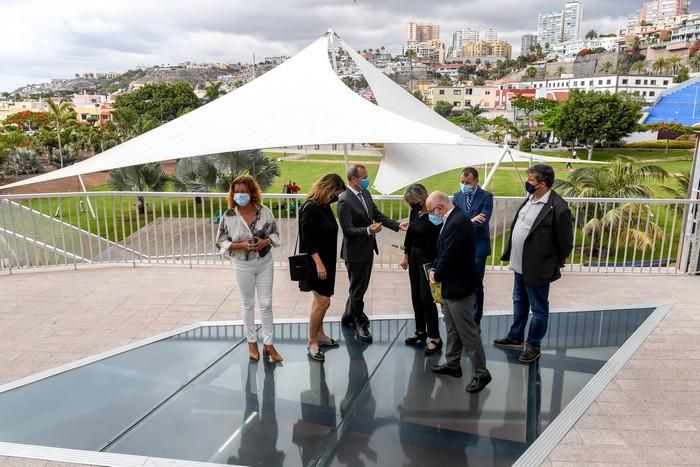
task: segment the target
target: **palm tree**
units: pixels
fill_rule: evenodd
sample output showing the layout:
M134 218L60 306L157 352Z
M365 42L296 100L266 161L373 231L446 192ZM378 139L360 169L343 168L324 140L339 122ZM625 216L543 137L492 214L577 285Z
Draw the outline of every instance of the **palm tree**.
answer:
M669 175L663 168L653 165L636 168L629 162L618 160L608 167L585 167L574 170L568 180L557 180L554 186L558 192L566 196L601 198L650 198L655 195L649 183L665 180ZM664 238L663 229L655 223L652 210L648 204L633 202L626 202L606 212L601 202L601 211L605 213L599 217L594 216L595 209L579 210L584 217L588 212L588 217L581 220L583 226L583 235L591 235L591 247L600 247L605 233L613 231L609 239L618 238L638 249L649 247ZM645 230L640 230L637 226L643 226Z
M75 110L70 102L62 99L58 103L49 97L45 102L48 104L50 117L53 122L55 131L57 135L59 153L62 148L61 135L62 130L76 121Z
M417 55L415 50L408 50L405 52L405 56L409 59L409 74L410 90L409 92L413 93L413 60Z
M700 52L696 52L689 60L689 65L696 71L700 70Z
M682 58L677 55L675 55L670 57L667 59L668 67L673 71L671 72L675 75L679 67L682 62Z
M207 103L211 102L219 97L224 94L221 89L222 83L219 81L215 82L209 82L205 89L206 94L204 99Z
M687 199L688 197L689 188L691 181L690 171L685 171L681 173L676 175L671 175L672 180L675 182L675 186L669 185L661 185L661 189L662 191L676 199Z
M643 74L646 73L646 66L645 61L641 60L633 63L632 67L631 65L631 70L639 74Z
M669 62L666 58L662 57L660 57L653 63L652 67L652 71L660 74L663 72L668 70L670 66Z
M588 31L585 36L586 39L590 40L594 39L598 37L598 33L594 30L592 29Z
M110 171L108 183L114 191L127 191L154 192L163 191L169 178L162 169L159 162L153 162L145 164L114 169ZM139 214L144 214L146 210L145 198L142 196L137 196L137 208Z
M608 74L614 69L614 65L611 61L606 61L601 65L600 70L603 74Z
M200 192L224 192L229 190L232 181L240 175L248 174L254 178L263 190L268 189L280 174L278 163L259 150L246 151L230 152L213 155L182 159L177 163L175 175L172 180L177 191Z

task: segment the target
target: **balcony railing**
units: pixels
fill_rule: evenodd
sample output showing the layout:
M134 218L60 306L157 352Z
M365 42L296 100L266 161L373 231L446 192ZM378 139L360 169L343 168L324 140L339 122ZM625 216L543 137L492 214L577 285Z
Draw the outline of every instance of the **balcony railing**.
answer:
M230 259L221 256L214 247L220 214L226 210L225 194L217 193L91 192L0 196L0 270L56 266L78 266L83 264L108 263L199 265L225 265ZM695 223L700 202L691 200L569 198L574 220L574 248L564 268L569 272L667 274L694 272L687 264L697 264L697 231ZM297 236L297 213L305 195L265 194L264 203L275 213L281 234L282 246L272 251L277 265L283 265L293 252ZM494 208L490 224L493 255L487 261L487 270L506 270L508 265L500 259L507 244L512 220L523 198L494 198ZM403 234L384 229L377 237L380 253L375 259L375 268L396 269L402 258ZM408 217L408 209L399 196L374 196L378 207L391 218L400 219Z

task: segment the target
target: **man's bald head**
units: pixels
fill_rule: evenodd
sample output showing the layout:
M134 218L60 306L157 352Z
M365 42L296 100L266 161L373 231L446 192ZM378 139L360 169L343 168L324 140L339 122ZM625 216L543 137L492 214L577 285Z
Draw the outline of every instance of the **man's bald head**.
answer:
M436 214L443 216L448 212L454 207L448 196L443 192L437 191L433 191L428 197L426 201L426 207L429 212L437 210Z

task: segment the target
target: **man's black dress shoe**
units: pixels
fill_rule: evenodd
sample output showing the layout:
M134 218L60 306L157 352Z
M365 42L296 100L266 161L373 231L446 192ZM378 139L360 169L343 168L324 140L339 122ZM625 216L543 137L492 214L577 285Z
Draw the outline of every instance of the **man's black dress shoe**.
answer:
M465 390L470 393L477 393L483 390L492 380L490 373L487 369L486 371L487 372L480 377L474 377L470 383L470 384L466 386Z
M461 367L451 368L443 364L442 365L436 364L431 367L431 369L434 373L442 375L446 375L451 376L457 378L462 378L462 372Z

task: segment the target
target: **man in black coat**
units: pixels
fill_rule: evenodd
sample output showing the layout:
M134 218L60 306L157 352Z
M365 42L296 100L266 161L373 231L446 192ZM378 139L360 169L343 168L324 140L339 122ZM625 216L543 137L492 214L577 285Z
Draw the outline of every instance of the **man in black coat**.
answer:
M494 341L495 346L523 351L518 359L525 364L539 359L541 342L547 330L549 315L549 294L550 284L561 277L560 271L573 248L572 216L568 204L551 188L554 182L554 172L551 166L544 165L535 165L528 170L528 179L525 185L526 190L529 194L513 219L509 243L501 260L510 262L509 268L514 271L513 301L514 305L514 322L507 336ZM533 316L526 341L523 337L531 308Z
M405 230L399 223L387 217L377 208L368 190L369 186L366 167L358 164L350 166L347 173L348 187L339 197L337 209L340 224L343 234L341 257L345 262L350 282L349 294L342 320L342 324L348 326L355 326L360 340L367 342L372 342L372 337L369 327L369 320L364 311L364 303L363 298L369 284L374 254L379 254L375 235L385 226L397 232L401 228Z
M473 310L477 291L482 285L475 263L475 234L470 220L464 211L456 209L445 193L433 192L428 198L426 203L431 222L443 225L438 241L436 258L431 266L430 275L430 283L441 282L442 307L447 332L446 363L431 367L435 373L458 377L462 376L460 361L463 348L470 352L473 371L472 380L466 387L466 391L472 393L480 392L492 379L486 365L485 355L478 327L473 318Z

